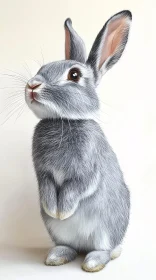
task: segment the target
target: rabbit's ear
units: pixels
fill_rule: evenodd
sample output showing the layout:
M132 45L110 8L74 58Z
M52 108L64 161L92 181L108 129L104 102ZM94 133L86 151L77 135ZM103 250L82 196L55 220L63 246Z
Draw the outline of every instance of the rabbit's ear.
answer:
M71 19L67 18L64 25L65 27L65 56L66 60L75 60L82 63L85 63L86 59L86 53L85 46L83 41L72 27L72 23Z
M90 65L94 72L96 84L98 81L105 72L109 69L118 61L122 54L128 39L128 37L132 16L130 11L125 10L112 16L106 23L97 36L90 52L87 62Z

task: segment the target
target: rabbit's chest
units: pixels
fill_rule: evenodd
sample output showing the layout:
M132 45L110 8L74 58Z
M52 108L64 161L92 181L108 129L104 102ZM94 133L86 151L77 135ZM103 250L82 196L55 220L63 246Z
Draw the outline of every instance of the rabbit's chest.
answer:
M74 124L74 123L69 126L69 123L64 121L63 124L58 125L58 121L51 126L50 125L45 127L41 131L40 127L37 128L34 135L33 148L33 157L36 169L46 171L48 171L53 174L53 176L58 185L62 184L64 180L74 173L80 165L86 169L89 153L91 152L93 145L90 145L90 138L87 134L86 130L79 126Z

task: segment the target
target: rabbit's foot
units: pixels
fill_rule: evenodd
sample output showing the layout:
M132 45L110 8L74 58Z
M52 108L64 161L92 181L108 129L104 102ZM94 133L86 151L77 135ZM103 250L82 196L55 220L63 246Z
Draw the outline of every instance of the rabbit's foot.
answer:
M82 269L87 272L97 272L103 269L105 266L110 260L110 252L108 251L92 251L94 252L90 252L86 257L82 265Z
M49 252L47 257L45 261L45 264L51 266L57 266L65 264L73 260L74 260L77 255L77 252L73 249L69 247L65 246L57 246L53 248L49 251Z
M111 259L112 260L113 260L119 257L121 253L122 249L120 245L116 246L118 247L114 247L116 248L112 250L110 255Z

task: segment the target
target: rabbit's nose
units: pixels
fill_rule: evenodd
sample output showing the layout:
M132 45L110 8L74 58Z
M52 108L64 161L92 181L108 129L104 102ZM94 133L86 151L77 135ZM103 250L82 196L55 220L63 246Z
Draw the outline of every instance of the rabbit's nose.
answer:
M27 85L29 89L32 89L33 90L39 87L42 83L38 81L32 80L34 81L29 81Z

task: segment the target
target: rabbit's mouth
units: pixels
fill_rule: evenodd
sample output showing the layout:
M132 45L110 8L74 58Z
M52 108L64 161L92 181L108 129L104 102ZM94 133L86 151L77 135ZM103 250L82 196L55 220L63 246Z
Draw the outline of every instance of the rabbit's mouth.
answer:
M37 93L32 91L33 92L26 92L25 96L26 102L32 105L35 105L33 104L37 105L38 103L38 105L42 104L38 99Z
M33 103L42 103L40 102L36 99L36 97L35 93L32 93L32 96L30 98L31 105Z
M31 105L33 102L38 102L36 98L36 93L32 91L30 94Z
M44 86L43 81L40 80L42 79L36 78L32 78L32 79L28 81L26 86L25 89L25 95L28 102L32 103L37 102L38 104L39 100L39 97L41 93L41 91Z

